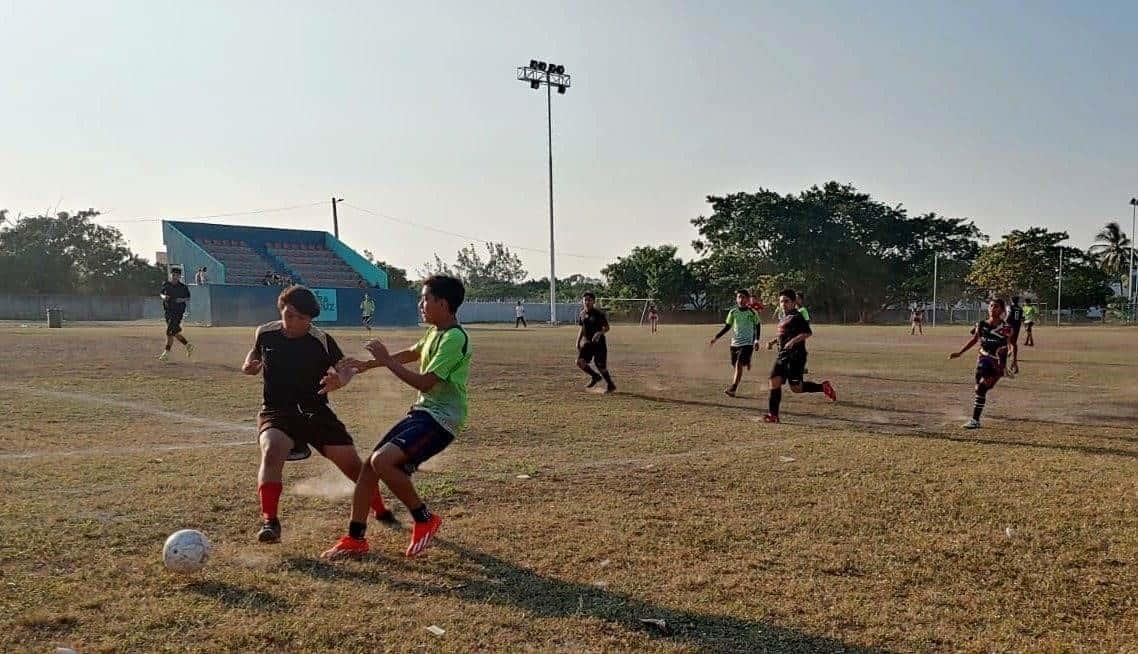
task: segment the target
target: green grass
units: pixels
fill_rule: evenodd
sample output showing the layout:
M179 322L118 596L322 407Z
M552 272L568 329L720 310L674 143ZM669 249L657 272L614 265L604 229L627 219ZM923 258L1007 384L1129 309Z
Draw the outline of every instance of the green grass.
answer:
M1138 649L1138 513L1138 354L1134 330L1103 328L1040 329L1040 348L1023 350L1023 374L996 387L981 432L960 430L970 410L972 359L945 360L968 335L963 327L939 327L920 338L903 328L818 326L810 344L812 378L834 380L841 399L785 394L782 425L763 425L768 352L759 352L736 400L721 395L729 376L726 346L705 347L716 327L663 326L660 334L618 325L610 338L610 365L621 391L609 397L581 390L584 376L573 367L573 330L473 327L472 426L415 477L432 507L446 518L437 546L415 561L402 557L408 533L372 526L372 556L331 566L317 557L345 528L349 485L320 457L286 467L282 544L262 547L253 540L258 521L253 417L260 398L259 380L238 373L252 329L188 329L199 354L157 363L162 328L152 325L28 329L0 325L0 407L7 427L0 440L0 651L237 651L274 648L289 651L843 651L1109 651ZM382 370L359 377L335 396L335 407L365 453L405 411L414 394ZM166 534L183 527L200 528L217 544L213 560L200 574L184 577L166 573L158 557ZM347 352L362 355L363 332L332 331ZM396 347L414 341L415 331L376 332Z

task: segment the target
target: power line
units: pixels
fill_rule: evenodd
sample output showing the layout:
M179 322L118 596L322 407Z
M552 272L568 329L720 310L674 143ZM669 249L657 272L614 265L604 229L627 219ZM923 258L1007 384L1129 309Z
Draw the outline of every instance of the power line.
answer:
M402 219L377 211L362 207L356 206L347 202L341 202L340 204L385 220L417 228L435 232L459 238L469 241L488 244L499 242L472 236ZM557 253L562 256L602 261L612 261L613 257L567 253L562 251ZM550 250L515 245L503 242L514 250L525 251L543 254L548 254Z
M322 206L323 202L312 203L270 208L212 214L181 217L175 219L185 221L228 217L254 215L287 211L304 208ZM104 223L113 224L147 222L155 222L162 219L155 217L138 217L138 218L104 221Z

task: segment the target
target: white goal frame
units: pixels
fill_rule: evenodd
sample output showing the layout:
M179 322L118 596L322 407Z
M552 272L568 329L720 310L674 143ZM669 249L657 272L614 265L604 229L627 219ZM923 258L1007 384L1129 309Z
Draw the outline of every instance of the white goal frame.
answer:
M642 302L643 306L641 307L639 323L638 324L642 326L646 323L648 307L653 303L658 302L657 298L634 298L612 297L598 297L597 302L600 307L605 308L609 303L618 302Z

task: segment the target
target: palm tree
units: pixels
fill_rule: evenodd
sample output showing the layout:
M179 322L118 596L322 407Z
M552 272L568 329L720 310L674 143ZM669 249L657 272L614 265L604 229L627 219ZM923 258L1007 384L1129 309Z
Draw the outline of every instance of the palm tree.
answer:
M1112 221L1106 224L1104 228L1096 235L1095 242L1089 249L1090 253L1096 258L1101 268L1113 277L1118 277L1128 270L1131 245L1131 239L1120 228L1117 222Z

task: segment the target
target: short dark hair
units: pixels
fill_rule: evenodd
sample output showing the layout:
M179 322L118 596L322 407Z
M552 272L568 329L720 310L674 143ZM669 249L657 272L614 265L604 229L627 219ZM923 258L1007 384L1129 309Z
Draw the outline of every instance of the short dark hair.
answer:
M433 297L445 300L451 313L456 313L463 302L465 297L465 289L461 280L447 275L432 275L423 281L423 285Z
M1012 296L1012 298L1011 298L1013 303L1017 303L1020 301L1020 297L1018 296Z
M291 305L297 312L314 319L320 315L320 304L315 295L312 291L305 287L300 285L294 285L286 288L278 295L277 306L278 310L283 310L286 305Z
M736 290L736 295L741 295L745 296L750 297L750 293L748 289L741 288Z
M784 296L794 302L797 298L797 292L793 289L787 288L780 291L779 296L782 297Z
M582 298L589 298L595 300L596 296L594 292L590 291L587 291L582 294Z
M170 270L170 274L182 274L182 270L179 268L171 268Z

